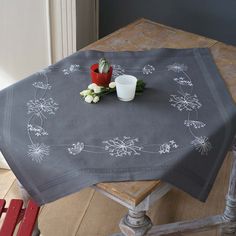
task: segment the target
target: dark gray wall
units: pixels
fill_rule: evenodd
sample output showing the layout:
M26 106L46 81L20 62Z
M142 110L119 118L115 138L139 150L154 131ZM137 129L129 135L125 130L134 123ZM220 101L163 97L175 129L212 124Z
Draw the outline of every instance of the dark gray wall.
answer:
M236 0L100 0L100 38L135 20L142 17L150 19L157 22L171 26L202 35L230 44L236 45Z

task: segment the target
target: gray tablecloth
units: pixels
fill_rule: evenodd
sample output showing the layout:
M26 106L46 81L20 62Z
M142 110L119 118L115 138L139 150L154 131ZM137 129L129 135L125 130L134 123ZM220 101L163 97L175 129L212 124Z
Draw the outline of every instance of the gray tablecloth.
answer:
M219 74L208 49L159 49L150 51L136 52L105 52L92 51L78 52L59 62L5 89L0 92L0 148L10 166L24 187L39 204L44 204L99 182L110 181L141 180L161 179L174 185L202 201L206 199L234 136L236 127L236 112L235 105L228 92L224 83ZM104 96L98 104L87 104L80 97L80 91L84 89L91 83L89 70L90 66L104 56L113 64L113 77L122 74L131 74L146 82L147 88L142 95L138 96L131 102L120 102L115 95Z

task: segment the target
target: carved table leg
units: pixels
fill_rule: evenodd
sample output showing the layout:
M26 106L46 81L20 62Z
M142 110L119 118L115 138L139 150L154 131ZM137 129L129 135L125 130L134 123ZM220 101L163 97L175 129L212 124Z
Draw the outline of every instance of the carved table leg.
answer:
M229 188L228 193L226 197L226 205L225 210L223 216L224 220L225 220L229 222L235 222L236 224L236 142L234 142L233 149L233 160L232 167L229 184ZM222 236L227 236L225 235L231 236L236 235L236 225L232 227L226 227L222 229Z
M122 233L126 236L141 236L145 235L148 230L152 227L152 223L149 217L147 216L145 211L134 211L129 209L128 214L123 218L121 220L119 225Z
M26 207L28 203L28 202L30 199L31 198L27 191L26 191L20 182L18 180L18 186L21 193L21 197L24 203L24 207ZM33 231L32 236L39 236L40 234L40 230L38 228L38 219L35 224L34 230Z
M128 208L128 214L120 220L120 225L119 225L122 233L118 233L110 235L112 236L141 236L146 235L147 231L152 227L152 223L148 216L146 215L146 211L148 211L153 204L167 193L172 187L171 185L164 183L160 186L146 197L146 198L137 205L135 206L126 202L107 193L100 190L97 190L103 193L105 195L119 203Z

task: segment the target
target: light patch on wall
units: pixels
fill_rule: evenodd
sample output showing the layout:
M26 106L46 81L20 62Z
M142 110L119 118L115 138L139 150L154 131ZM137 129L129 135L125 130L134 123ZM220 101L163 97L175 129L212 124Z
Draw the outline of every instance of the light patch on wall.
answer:
M9 86L15 82L17 81L15 80L3 70L2 69L1 67L0 69L0 90L4 89L4 88ZM10 168L4 158L0 150L0 169L10 169Z
M7 163L1 152L0 153L0 169L10 169L9 165Z
M7 87L16 82L17 82L17 79L15 79L6 72L0 67L0 90L1 90Z

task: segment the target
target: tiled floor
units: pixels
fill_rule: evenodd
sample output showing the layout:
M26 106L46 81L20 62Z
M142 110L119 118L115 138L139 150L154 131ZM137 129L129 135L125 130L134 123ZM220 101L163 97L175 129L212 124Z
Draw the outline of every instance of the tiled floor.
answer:
M43 207L40 213L39 220L39 226L43 236L108 236L115 232L119 232L118 224L121 217L126 213L126 209L118 204L102 195L91 188L87 188L79 192L49 204ZM178 220L182 220L217 214L222 212L224 208L224 199L227 188L230 165L230 158L227 157L218 176L212 191L206 203L202 203L183 192L175 189L171 191L154 205L148 213L155 224L159 224L173 222ZM11 171L0 170L0 198L4 198L8 201L13 198L20 197L14 175L13 175ZM220 236L215 230L209 232L193 234L197 236Z

